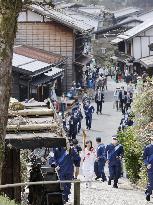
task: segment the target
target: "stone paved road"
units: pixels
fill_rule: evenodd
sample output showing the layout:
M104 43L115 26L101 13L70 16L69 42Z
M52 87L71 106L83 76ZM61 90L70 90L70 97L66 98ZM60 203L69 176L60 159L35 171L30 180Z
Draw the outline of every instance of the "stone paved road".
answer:
M107 185L107 183L97 182L99 183L93 183L91 188L86 189L85 184L81 184L81 205L140 205L153 204L153 200L152 198L152 202L148 203L145 201L145 197L143 192L136 190L133 189L130 185L127 179L123 178L121 179L120 180L119 189L114 189L110 186ZM87 138L92 140L94 145L95 145L95 137L100 136L105 144L107 144L111 142L111 138L113 134L115 134L122 116L121 113L113 109L113 93L116 86L120 86L120 84L116 85L116 83L110 80L108 82L108 90L105 94L105 102L103 108L103 115L99 115L95 114L93 116L93 123L91 131L86 131L88 137ZM81 144L82 140L81 136L77 136ZM106 166L106 173L108 176L108 170ZM73 201L73 193L71 196L71 201ZM85 124L83 121L83 128L85 128ZM93 105L95 105L94 102ZM82 176L79 177L82 178Z

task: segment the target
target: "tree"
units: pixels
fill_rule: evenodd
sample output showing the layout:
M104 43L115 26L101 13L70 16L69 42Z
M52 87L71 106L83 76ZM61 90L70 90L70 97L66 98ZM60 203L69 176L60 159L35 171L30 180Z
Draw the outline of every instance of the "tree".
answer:
M19 150L12 149L8 149L8 147L5 147L5 139L6 129L8 117L8 111L11 89L12 67L13 50L14 40L16 35L17 27L17 20L20 12L22 8L23 4L28 4L32 2L38 2L52 6L51 1L45 0L44 1L40 0L0 0L0 185L2 181L2 183L11 182L11 175L10 179L8 176L12 174L10 173L9 172L7 176L6 174L7 168L6 164L8 159L10 167L11 165L11 161L20 161L19 156L20 158ZM19 193L18 195L18 190L14 189L12 195L12 189L9 189L8 193L7 191L8 196L9 196L13 198L13 194L15 195L18 202L20 199ZM15 166L18 168L13 170L11 171L16 174L15 179L16 180L18 180L20 173L18 173L20 169L19 168L21 166ZM3 160L5 155L5 157L7 160Z
M22 7L22 0L0 0L0 143L2 148L4 146L4 142L6 130L8 111L9 102L10 96L11 87L12 69L12 64L13 48L17 27L17 19ZM1 175L2 163L0 165L0 173ZM1 158L2 159L3 153L2 151L1 154ZM1 160L0 161L1 162L3 161Z

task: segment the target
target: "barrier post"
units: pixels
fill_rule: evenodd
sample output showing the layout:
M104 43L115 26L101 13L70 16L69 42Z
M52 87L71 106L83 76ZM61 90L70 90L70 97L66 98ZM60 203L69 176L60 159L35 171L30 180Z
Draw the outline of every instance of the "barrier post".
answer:
M76 182L74 184L74 205L80 205L80 180L76 180Z

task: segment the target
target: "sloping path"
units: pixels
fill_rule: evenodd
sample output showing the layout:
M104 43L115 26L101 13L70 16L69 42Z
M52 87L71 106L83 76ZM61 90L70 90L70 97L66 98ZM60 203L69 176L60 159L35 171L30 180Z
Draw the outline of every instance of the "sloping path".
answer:
M119 189L115 189L110 186L107 185L107 182L102 183L104 182L93 183L91 187L92 188L85 189L85 184L81 184L81 205L140 205L153 204L153 200L152 198L152 202L146 202L144 192L137 190L133 189L132 187L126 178L123 178L119 180ZM101 137L103 142L107 144L111 142L111 138L116 132L120 122L122 115L121 113L116 111L113 107L113 94L116 87L120 87L122 85L126 86L124 83L120 84L116 84L114 81L109 79L108 84L108 91L105 92L105 102L103 105L103 115L97 115L96 112L93 116L93 122L91 131L86 131L87 135L87 139L91 139L93 142L94 146L96 145L95 140L96 137ZM82 143L82 139L81 134L79 137L78 135L79 142ZM106 164L106 175L108 175L108 169ZM85 123L83 119L83 127L85 130ZM73 192L71 196L71 201L73 201ZM95 103L92 104L95 106L96 109ZM82 178L82 176L79 177ZM81 175L81 170L80 173Z

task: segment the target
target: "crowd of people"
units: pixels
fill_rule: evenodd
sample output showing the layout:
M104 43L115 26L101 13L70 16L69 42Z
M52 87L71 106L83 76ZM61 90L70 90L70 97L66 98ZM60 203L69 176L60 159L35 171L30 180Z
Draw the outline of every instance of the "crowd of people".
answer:
M78 145L78 141L75 139L73 140L69 149L63 148L57 148L53 149L54 156L54 160L51 160L51 164L55 163L58 174L60 180L73 180L78 178L80 170L80 165L81 167L82 173L84 180L86 184L86 188L90 188L92 180L99 180L103 182L108 181L108 185L111 185L113 179L113 187L118 189L118 180L121 176L122 170L122 158L124 154L123 146L119 144L117 136L113 136L110 144L106 146L102 143L101 138L96 138L97 148L93 148L92 141L87 140L83 149ZM71 183L65 182L63 185L63 197L65 202L69 201L69 196L71 188ZM109 175L108 180L105 174L105 165L108 164L109 170Z
M92 128L93 113L96 112L98 116L99 114L102 115L102 111L104 100L105 100L104 91L107 91L107 80L109 75L114 77L116 83L120 82L124 80L124 86L118 86L118 83L114 93L114 103L113 108L122 113L121 121L117 131L117 134L122 131L129 126L134 126L132 111L131 110L131 104L133 101L134 91L141 89L142 85L145 81L147 77L146 71L140 78L135 72L132 76L127 69L124 73L124 79L122 73L121 74L116 68L110 75L110 71L106 68L95 67L91 69L89 67L84 74L83 80L77 83L73 82L72 86L67 95L68 99L72 99L82 90L84 90L80 98L72 109L71 111L65 112L65 95L62 96L62 113L63 127L68 137L70 144L71 145L69 149L63 148L58 148L54 149L54 162L56 165L56 169L59 175L60 180L69 180L78 179L81 166L81 174L86 182L86 188L90 188L92 180L99 180L103 182L107 181L110 186L113 179L113 187L118 189L118 182L119 178L123 175L122 164L122 159L124 155L124 150L123 146L119 143L117 135L112 136L112 141L109 145L105 145L100 138L96 138L96 147L93 146L94 141L88 140L85 143L85 147L81 147L78 142L79 141L78 136L81 130L82 126L82 120L85 119L86 129L89 130ZM68 200L71 188L71 183L63 183L63 196L66 203ZM105 172L105 167L107 163L109 170L109 175L107 179ZM95 101L96 109L93 105L93 99Z
M104 101L104 90L107 91L107 84L108 72L104 70L97 67L91 70L89 68L87 73L85 71L85 79L86 83L77 85L75 82L72 86L69 93L71 97L79 90L77 89L83 86L85 91L82 96L81 101L77 101L70 113L70 109L67 113L63 112L62 116L63 120L63 127L67 134L70 144L70 149L62 148L58 148L54 149L54 161L56 165L60 180L70 180L77 179L79 175L80 169L86 183L86 188L90 188L92 180L99 180L103 182L108 181L108 185L111 185L113 179L113 187L118 189L118 180L121 176L122 170L122 158L124 154L123 146L119 144L117 136L113 136L112 141L109 145L105 145L100 138L96 138L97 147L92 146L95 142L88 140L85 143L85 147L80 148L78 141L78 134L81 130L82 124L82 120L85 119L86 129L89 130L92 128L92 123L93 113L96 112L98 116L102 114L102 109ZM71 185L70 183L64 183L63 186L64 190L63 195L65 201L68 201L68 197L70 193ZM109 175L108 180L105 173L105 165L108 164L109 170ZM95 109L93 105L93 101L95 101L96 107Z

